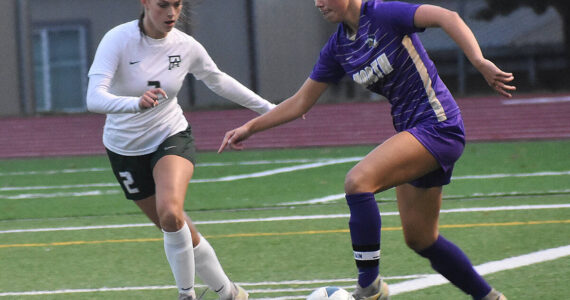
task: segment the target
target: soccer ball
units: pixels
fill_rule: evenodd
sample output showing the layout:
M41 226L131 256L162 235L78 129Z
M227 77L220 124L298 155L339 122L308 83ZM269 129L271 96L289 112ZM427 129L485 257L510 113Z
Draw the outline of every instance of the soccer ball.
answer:
M341 288L337 287L327 286L329 287L321 287L315 290L308 296L307 300L325 300L329 299L336 300L354 300L351 294L347 291Z

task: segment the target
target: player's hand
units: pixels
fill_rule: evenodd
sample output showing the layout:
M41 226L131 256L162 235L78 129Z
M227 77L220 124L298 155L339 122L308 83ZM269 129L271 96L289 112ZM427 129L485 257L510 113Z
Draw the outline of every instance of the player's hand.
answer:
M139 106L141 109L145 109L154 107L158 105L158 101L160 97L164 98L168 98L166 93L163 89L159 88L154 88L156 89L151 89L147 91L140 97L139 102Z
M490 87L500 94L506 97L511 98L512 96L511 92L515 91L516 87L508 84L515 79L512 73L508 73L501 70L493 63L485 58L478 67L478 69L482 74Z
M251 134L245 125L238 128L231 130L226 133L218 151L218 153L222 153L225 148L229 146L232 150L242 150L244 147L242 142L248 138Z

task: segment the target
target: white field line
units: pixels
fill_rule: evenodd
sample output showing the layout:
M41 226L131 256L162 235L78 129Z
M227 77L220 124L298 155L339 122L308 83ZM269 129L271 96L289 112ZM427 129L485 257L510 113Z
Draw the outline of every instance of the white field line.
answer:
M361 157L347 157L349 158L334 159L318 162L288 167L279 168L271 170L264 171L247 174L239 175L227 176L218 178L208 179L196 179L191 181L191 183L223 182L228 181L233 181L243 179L255 178L296 171L320 167L332 165L358 161L362 159Z
M557 194L565 194L570 193L570 189L565 189L561 190L536 191L516 192L508 192L480 193L475 193L468 195L444 195L443 198L446 199L469 198L493 197L516 196L540 195ZM320 204L333 202L345 199L345 194L341 193L313 199L301 201L283 202L275 205L282 206L306 205L309 204ZM376 200L391 201L396 201L395 197L390 198L386 197L377 197Z
M507 258L502 260L489 262L475 267L475 268L481 275L485 275L507 270L514 269L539 263L553 260L570 255L570 245L558 247L531 253L515 257ZM443 276L434 274L424 278L405 281L390 285L390 294L395 295L444 284L449 283Z
M12 200L23 199L39 199L67 197L84 197L106 195L110 195L123 194L119 188L114 190L93 190L77 192L66 192L44 193L27 193L11 195L0 195L0 199ZM560 194L566 194L570 193L570 189L564 189L562 190L558 190L514 192L475 193L468 195L444 195L443 199L473 198L490 197L517 196L539 195ZM308 200L277 203L276 206L288 206L325 203L333 202L344 199L344 193L342 194L336 194L318 198ZM376 200L383 201L396 201L395 197L377 197Z
M333 162L329 161L327 162L310 164L292 167L282 168L261 172L216 178L208 179L199 179L193 180L189 183L197 183L216 182L231 181L241 179L255 178L279 174L282 173L324 166L343 162ZM527 173L471 175L452 177L452 180L478 180L504 178L529 177L558 176L570 175L570 171L552 172L554 171L542 171L544 172ZM119 188L119 183L97 183L95 184L61 185L57 186L36 186L14 187L0 187L0 192L25 191L37 190L60 189L90 188L94 187L109 188ZM23 194L19 195L6 196L0 195L0 199L27 199L36 197L37 194ZM333 197L336 201L336 195L310 200L315 202L304 202L307 204L314 203L322 203L330 201L329 197ZM57 197L59 194L44 193L37 198L50 198ZM85 196L80 193L69 193L64 196ZM93 191L93 195L97 195L98 191ZM290 202L297 204L302 204L303 202ZM288 205L291 203L285 203L282 205Z
M83 168L79 169L65 169L57 170L35 171L30 171L8 172L0 172L0 176L17 176L40 175L50 175L63 174L86 173L97 172L110 171L110 168Z
M29 296L46 295L63 294L84 293L107 292L129 291L148 290L154 290L175 289L177 286L144 286L140 287L128 287L106 288L82 289L65 289L49 291L40 291L18 292L6 292L0 293L0 297L9 296ZM197 284L196 287L200 287Z
M557 176L570 175L570 171L562 171L558 172L550 171L543 171L545 172L525 173L514 173L496 174L476 175L456 176L452 176L452 180L480 179L492 179L500 178L523 177L532 177L553 176Z
M104 188L109 187L115 187L119 188L120 187L118 183L97 183L93 184L83 184L69 185L47 186L36 186L14 187L1 187L0 192L21 191L41 190L54 189L66 189L85 188L100 187Z
M555 97L544 97L536 98L522 99L518 99L502 100L501 103L505 105L514 105L535 104L560 103L565 102L570 102L570 96L559 96Z
M296 216L257 218L232 219L226 220L198 221L193 222L198 225L247 223L262 222L291 221L311 220L322 219L349 218L350 214L330 214L328 215L318 215ZM43 232L66 231L86 230L107 229L149 227L156 226L152 223L136 223L134 224L102 225L96 226L61 227L49 228L16 229L8 230L1 230L0 234L17 233ZM548 209L557 209L570 208L570 204L554 204L552 205L529 205L509 206L487 207L464 208L450 209L445 209L440 211L441 214L450 213L488 212L495 211L529 210ZM398 216L399 212L383 212L380 216Z
M89 190L91 191L73 192L68 192L46 193L29 193L19 194L7 196L0 195L0 199L14 200L21 199L34 199L51 198L74 197L98 196L105 195L110 195L121 194L121 190Z
M218 167L225 166L248 165L259 165L274 164L297 163L305 163L327 161L334 159L332 158L319 158L317 159L292 159L270 160L245 161L235 162L223 162L201 163L197 163L195 167ZM102 172L107 172L112 170L109 168L83 168L79 169L67 169L57 170L35 171L4 172L0 172L0 176L15 176L38 175L45 175L66 174L79 173Z
M189 183L203 183L218 182L233 181L243 179L256 178L302 170L350 162L359 161L362 157L350 157L346 158L334 159L320 161L311 163L288 167L279 168L260 172L215 178L207 179L194 179ZM62 189L84 188L95 187L119 187L119 183L98 183L96 184L84 184L72 185L50 186L39 186L17 187L0 187L0 192L8 191L31 190Z
M502 271L520 268L526 266L554 260L570 255L570 245L547 249L523 255L490 262L474 267L482 275L486 275ZM274 282L242 283L237 283L245 287L262 286L276 286L276 288L267 288L247 289L250 294L288 293L299 292L303 292L308 293L314 289L316 284L335 285L342 282L353 283L353 279L340 279L338 280L322 280L302 281L296 280L292 281ZM418 274L418 275L403 277L385 277L386 281L401 279L415 278L413 279L395 283L390 285L391 296L419 290L448 283L444 277L438 274ZM109 292L139 290L148 290L175 289L175 286L166 286L119 287L115 288L79 289L67 289L48 291L6 292L0 293L0 297L9 296L28 296L81 293ZM285 296L265 298L254 298L257 299L304 299L306 295L301 296ZM286 285L306 285L306 287L296 288L287 288ZM354 284L340 286L349 290ZM204 285L197 285L197 288L204 288Z
M85 197L105 195L110 195L123 194L119 188L114 190L93 190L77 192L66 192L44 193L27 193L11 195L0 195L0 199L12 200L23 199L39 199L67 197ZM515 192L474 193L469 195L444 195L443 199L459 199L470 198L493 197L516 196L543 195L562 194L566 194L570 193L570 189L565 189L561 190L558 190ZM344 199L344 193L342 194L336 194L308 200L277 203L276 206L290 206L312 204L319 204L334 202ZM395 197L377 197L376 200L383 201L396 201Z
M223 182L234 181L244 179L256 178L291 172L345 163L359 161L363 157L349 157L345 158L320 160L315 162L288 167L279 168L258 172L216 178L198 179L194 179L189 183L204 183ZM570 171L544 171L532 173L518 173L508 174L510 173L458 176L452 177L452 180L495 179L499 178L522 177L562 176L566 175L570 175ZM93 184L84 184L70 185L48 186L0 187L0 192L21 191L37 190L56 189L66 189L85 188L100 187L104 188L109 187L119 187L119 183L97 183ZM260 163L258 162L247 162L243 164Z

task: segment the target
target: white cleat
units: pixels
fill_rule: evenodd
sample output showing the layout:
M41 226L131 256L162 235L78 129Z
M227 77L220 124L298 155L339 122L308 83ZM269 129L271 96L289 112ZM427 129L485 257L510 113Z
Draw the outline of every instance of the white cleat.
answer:
M358 284L355 290L352 295L355 300L390 300L389 293L389 289L387 284L382 280L379 275L372 284L367 287L363 288Z

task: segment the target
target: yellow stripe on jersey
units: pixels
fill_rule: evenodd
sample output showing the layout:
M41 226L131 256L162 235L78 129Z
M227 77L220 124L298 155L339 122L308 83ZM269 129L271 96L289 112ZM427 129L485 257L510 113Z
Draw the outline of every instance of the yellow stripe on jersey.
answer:
M447 117L443 108L432 86L432 81L423 62L420 57L410 38L406 35L402 41L402 45L407 49L408 54L414 63L416 67L417 71L420 75L423 82L426 93L428 97L428 100L437 117L440 122L447 120Z

